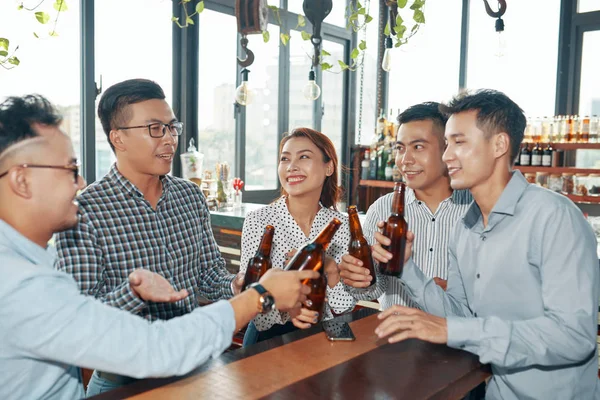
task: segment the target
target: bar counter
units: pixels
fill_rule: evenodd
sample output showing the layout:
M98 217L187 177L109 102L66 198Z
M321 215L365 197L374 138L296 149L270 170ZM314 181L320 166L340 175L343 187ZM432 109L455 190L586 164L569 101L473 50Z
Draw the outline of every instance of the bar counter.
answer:
M130 398L143 400L175 398L214 399L266 399L313 398L357 399L369 398L384 399L460 399L490 376L489 367L480 364L474 355L442 345L436 345L417 340L391 344L377 338L373 331L378 324L375 310L364 309L336 318L349 322L356 337L355 342L331 342L327 340L319 323L309 330L298 331L244 348L225 353L216 359L210 361L184 377L142 380L125 387L92 398L98 400Z

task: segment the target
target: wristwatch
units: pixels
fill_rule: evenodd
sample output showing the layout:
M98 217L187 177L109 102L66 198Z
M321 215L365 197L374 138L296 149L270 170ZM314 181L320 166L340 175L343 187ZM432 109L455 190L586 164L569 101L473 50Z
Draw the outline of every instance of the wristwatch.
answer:
M254 289L258 292L260 296L258 306L258 310L261 314L265 314L269 312L274 309L275 303L275 299L261 284L257 283L252 284L247 287Z

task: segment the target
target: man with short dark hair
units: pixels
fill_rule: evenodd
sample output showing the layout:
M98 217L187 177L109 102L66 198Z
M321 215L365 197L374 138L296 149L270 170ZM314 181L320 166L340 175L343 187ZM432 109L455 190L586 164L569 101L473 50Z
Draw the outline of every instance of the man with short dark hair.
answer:
M80 209L80 223L73 229L62 233L56 238L59 257L57 268L73 275L83 293L94 296L107 304L152 320L167 320L190 312L198 307L202 297L212 301L228 298L241 291L243 276L235 276L227 271L212 232L208 207L199 186L189 181L168 175L183 127L166 101L163 90L155 82L143 79L132 79L115 84L106 90L99 101L98 114L108 141L116 154L116 162L106 176L86 188L78 198ZM174 287L191 289L190 297L176 302L148 302L136 296L131 290L126 278L137 267L143 267L164 276ZM91 379L88 391L92 394L130 382L128 378L97 371Z
M10 97L0 105L0 398L5 399L78 399L85 396L78 366L143 378L186 374L210 358L217 356L230 345L233 333L253 319L269 294L279 309L298 308L310 289L301 283L302 279L319 277L317 273L310 271L270 271L259 281L267 292L260 295L260 288L248 290L228 301L223 301L197 309L185 316L152 324L139 317L108 306L88 296L83 296L70 275L54 270L55 250L47 244L55 232L71 228L78 223L78 208L75 200L77 191L86 185L79 173L70 138L59 129L61 118L53 106L41 96ZM177 293L165 278L146 269L136 269L125 277L131 291L143 301L182 301L188 294L184 288Z
M405 197L405 217L410 228L419 234L419 239L415 246L414 256L425 275L433 278L444 288L447 277L447 250L448 240L455 224L465 213L472 199L468 191L462 190L453 191L450 185L447 169L442 160L442 156L445 146L444 131L447 117L439 111L439 103L428 102L410 106L397 117L399 125L396 142L396 164L401 171L407 186ZM367 268L362 267L361 261L349 255L344 255L340 264L341 277L352 295L359 300L370 300L378 298L382 308L386 309L396 304L414 307L418 306L404 289L401 280L377 273L377 284L367 289L372 279ZM393 192L378 199L369 207L363 227L364 234L370 245L375 243L374 235L377 230L377 222L388 218L391 213Z
M491 363L493 375L487 386L486 399L599 399L597 345L598 301L600 290L596 237L580 210L566 197L527 182L521 173L512 169L523 137L526 121L523 111L505 94L492 90L483 90L470 94L459 95L442 109L450 115L445 134L448 144L443 158L448 167L452 188L469 189L475 200L456 228L449 245L448 284L446 292L421 272L411 257L412 244L420 239L409 232L402 280L411 295L426 311L399 306L392 307L378 316L385 321L375 330L379 337L389 336L390 342L416 338L468 351L477 355L483 364ZM380 245L389 245L390 239L376 232L377 244L373 247L375 259L383 263L392 257Z

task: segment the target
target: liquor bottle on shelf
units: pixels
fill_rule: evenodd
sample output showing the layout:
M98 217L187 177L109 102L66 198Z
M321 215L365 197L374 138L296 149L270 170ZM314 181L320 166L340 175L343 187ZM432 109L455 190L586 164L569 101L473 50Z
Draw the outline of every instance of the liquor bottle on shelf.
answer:
M541 148L539 143L536 143L531 153L531 166L541 166L542 164L542 156L543 152Z
M547 167L551 167L552 165L552 159L553 151L552 147L550 143L548 143L547 147L543 150L542 159L542 166Z
M530 151L527 143L524 143L521 150L520 157L520 165L523 166L530 166L531 164L531 151Z
M581 130L580 128L581 134L581 142L586 143L590 142L589 141L590 131L590 120L589 116L584 116L581 120Z
M369 179L370 165L370 150L366 149L364 153L364 157L362 161L361 162L361 179L365 180Z

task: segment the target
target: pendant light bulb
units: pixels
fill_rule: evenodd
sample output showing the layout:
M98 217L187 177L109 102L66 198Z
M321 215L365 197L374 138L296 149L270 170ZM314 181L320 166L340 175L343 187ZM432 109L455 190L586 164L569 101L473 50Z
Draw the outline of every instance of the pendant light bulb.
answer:
M383 57L382 64L381 66L384 71L388 72L391 70L392 66L392 39L389 35L385 40L385 51Z
M308 83L304 87L303 92L305 99L315 101L320 96L321 92L320 88L315 81L315 73L312 69L309 73L309 79Z
M250 71L245 68L241 71L242 77L242 81L240 85L236 88L235 93L235 101L239 104L245 106L252 103L254 99L254 91L249 87L248 82L248 74Z

